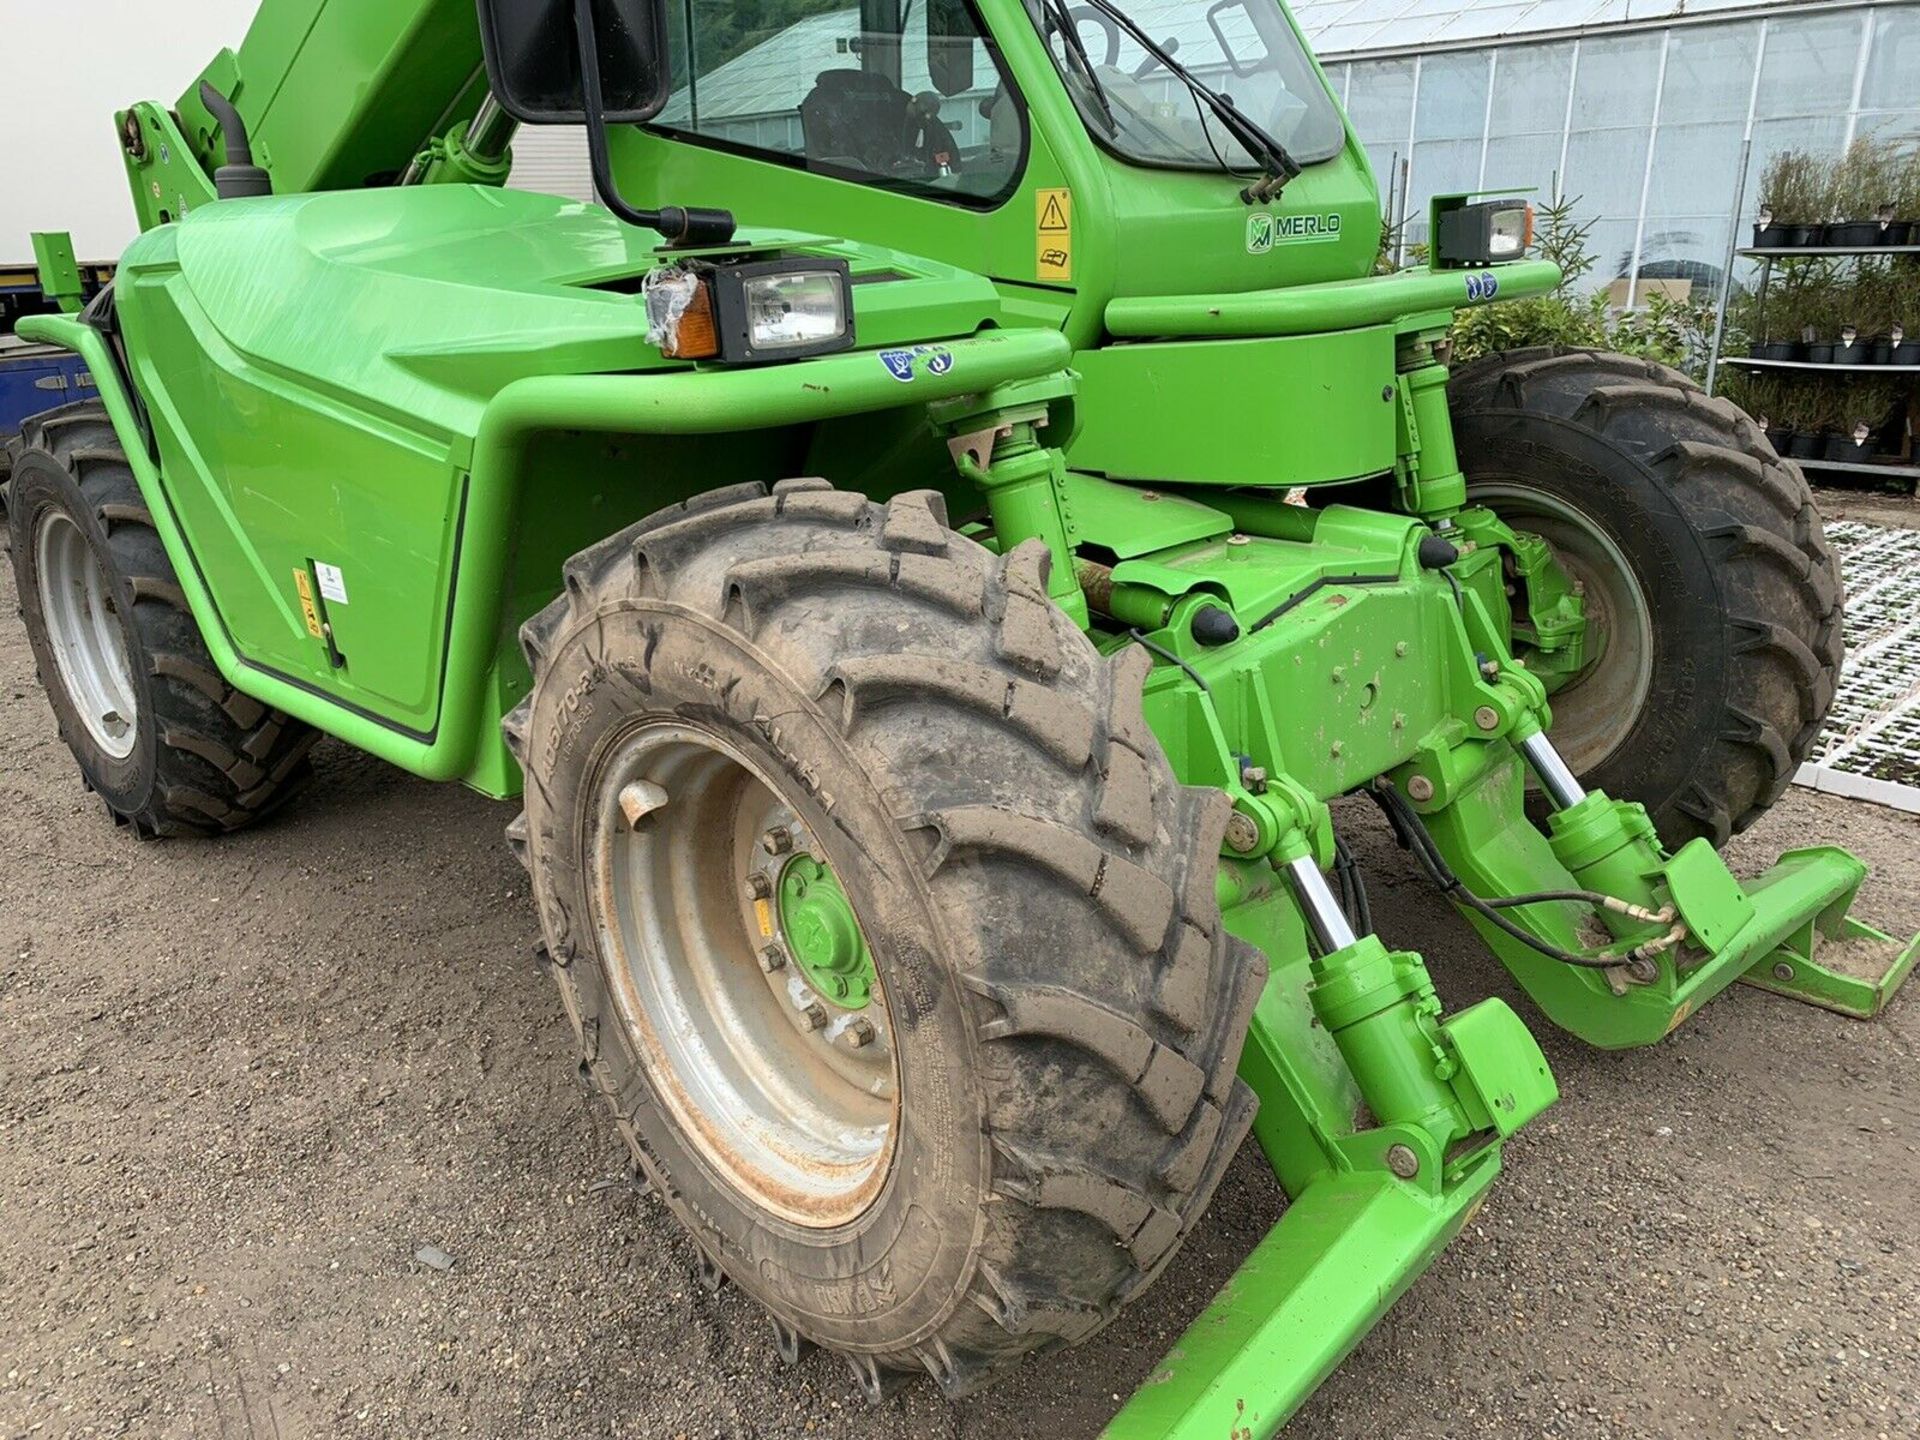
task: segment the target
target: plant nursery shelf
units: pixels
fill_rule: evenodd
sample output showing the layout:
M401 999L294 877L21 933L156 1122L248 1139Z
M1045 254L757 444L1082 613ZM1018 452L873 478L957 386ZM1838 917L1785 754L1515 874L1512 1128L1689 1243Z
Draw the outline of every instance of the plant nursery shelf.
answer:
M1920 466L1877 463L1873 461L1836 461L1823 459L1801 458L1790 462L1806 470L1829 471L1892 477L1920 479Z
M1764 259L1915 254L1920 254L1920 244L1895 246L1853 247L1790 247L1744 248L1738 252L1741 256Z
M1720 364L1740 367L1842 373L1920 374L1920 365L1875 364L1871 363L1847 364L1773 360L1745 357L1722 357Z

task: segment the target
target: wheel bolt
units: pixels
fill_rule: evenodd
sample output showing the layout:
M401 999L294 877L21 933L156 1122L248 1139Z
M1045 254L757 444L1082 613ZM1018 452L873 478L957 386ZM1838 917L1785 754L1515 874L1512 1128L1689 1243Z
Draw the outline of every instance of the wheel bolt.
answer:
M845 1030L842 1037L850 1049L860 1049L871 1043L875 1037L875 1030L871 1023L863 1018L856 1018Z
M766 946L760 953L760 965L765 973L772 974L785 969L788 962L784 948L777 943Z
M776 826L767 830L762 838L762 845L769 855L778 856L788 853L793 847L793 834L790 828L783 826Z
M774 888L771 878L762 871L754 871L746 877L745 885L749 898L753 900L766 900L772 897Z
M809 1030L817 1031L825 1027L828 1022L828 1017L823 1007L816 1003L807 1006L802 1012L802 1018Z

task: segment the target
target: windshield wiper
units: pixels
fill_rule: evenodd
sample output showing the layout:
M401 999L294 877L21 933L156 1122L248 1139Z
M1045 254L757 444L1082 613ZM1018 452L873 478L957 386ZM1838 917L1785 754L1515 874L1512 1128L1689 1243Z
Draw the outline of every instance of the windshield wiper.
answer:
M1225 128L1264 169L1263 179L1241 190L1241 198L1246 204L1266 203L1278 196L1292 179L1302 173L1303 167L1291 156L1286 147L1236 106L1230 98L1207 85L1176 60L1168 49L1154 41L1127 13L1109 0L1083 0L1088 5L1117 23L1163 68L1180 80L1200 103L1210 110ZM1076 29L1072 38L1082 57Z
M1118 136L1121 128L1091 60L1078 33L1078 28L1067 9L1066 0L1043 0L1044 7L1055 31L1071 50L1082 77L1104 120L1110 135Z

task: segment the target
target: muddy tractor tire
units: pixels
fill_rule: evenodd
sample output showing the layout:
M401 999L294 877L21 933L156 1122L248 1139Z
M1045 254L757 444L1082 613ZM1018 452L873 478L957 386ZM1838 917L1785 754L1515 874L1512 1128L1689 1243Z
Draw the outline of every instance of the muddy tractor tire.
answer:
M1798 468L1780 459L1750 417L1675 370L1615 354L1541 347L1491 356L1456 369L1450 387L1460 456L1471 502L1487 505L1517 529L1543 535L1584 589L1600 653L1552 698L1555 742L1583 782L1646 806L1669 847L1703 835L1719 846L1752 823L1781 796L1814 743L1833 700L1843 658L1841 579L1806 483Z
M7 496L7 526L21 614L60 735L113 819L141 837L216 835L237 830L273 814L312 778L307 756L319 733L229 687L209 654L110 421L96 401L36 417L10 447L13 465Z
M645 521L569 562L563 595L521 631L535 686L505 725L525 772L525 811L508 833L532 876L551 968L578 1041L580 1077L701 1252L704 1273L727 1276L767 1307L783 1355L810 1341L842 1354L872 1398L896 1371L923 1372L959 1395L1031 1352L1089 1336L1147 1288L1202 1212L1256 1107L1235 1071L1265 965L1224 930L1213 887L1228 809L1222 794L1181 787L1142 716L1143 651L1104 658L1048 599L1038 544L1000 558L949 529L939 495L914 492L882 504L808 480L720 491Z

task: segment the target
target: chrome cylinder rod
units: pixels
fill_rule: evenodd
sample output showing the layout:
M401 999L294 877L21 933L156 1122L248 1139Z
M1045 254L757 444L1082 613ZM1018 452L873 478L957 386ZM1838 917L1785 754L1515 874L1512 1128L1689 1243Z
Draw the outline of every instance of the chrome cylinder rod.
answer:
M1538 731L1521 741L1520 749L1557 810L1567 810L1583 801L1587 794L1543 731Z
M1355 944L1357 938L1346 915L1333 893L1323 873L1310 855L1287 862L1287 871L1308 923L1323 954L1329 954Z

